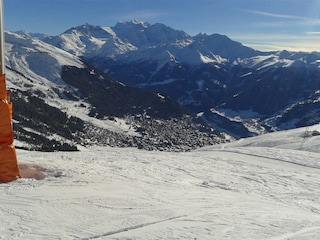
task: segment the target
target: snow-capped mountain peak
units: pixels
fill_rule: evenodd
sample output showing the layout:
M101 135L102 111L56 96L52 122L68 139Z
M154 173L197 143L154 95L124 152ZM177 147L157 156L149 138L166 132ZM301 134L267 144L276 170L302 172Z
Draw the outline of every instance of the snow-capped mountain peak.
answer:
M62 66L74 66L79 68L83 68L84 66L81 60L77 57L69 53L35 38L11 32L6 31L5 37L6 41L6 49L8 49L6 59L6 64L9 68L14 69L23 73L29 72L31 78L35 75L39 75L44 77L48 77L53 82L60 82L59 78L57 78L60 74Z
M150 27L150 24L146 22L141 21L137 19L134 19L130 21L118 21L114 27L114 29L117 33L121 34L125 34L128 32L133 30L133 29L137 30L142 31Z

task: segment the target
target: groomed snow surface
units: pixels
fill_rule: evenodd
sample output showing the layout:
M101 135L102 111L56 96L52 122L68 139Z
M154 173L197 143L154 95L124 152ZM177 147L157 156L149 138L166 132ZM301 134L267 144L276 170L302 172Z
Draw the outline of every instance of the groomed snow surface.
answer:
M282 132L242 140L234 143L203 148L195 151L184 153L151 152L134 149L104 148L84 149L80 152L56 152L52 153L30 152L18 150L18 156L20 164L39 165L45 168L46 178L42 180L22 179L6 184L0 184L0 239L10 240L15 239L132 239L220 239L320 239L320 135L320 125Z

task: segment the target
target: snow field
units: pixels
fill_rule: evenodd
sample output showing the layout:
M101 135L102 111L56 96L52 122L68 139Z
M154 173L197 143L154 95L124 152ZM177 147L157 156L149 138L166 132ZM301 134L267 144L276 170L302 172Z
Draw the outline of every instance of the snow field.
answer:
M30 179L23 179L7 184L0 184L0 239L11 240L20 239L183 239L316 239L320 234L320 153L307 151L315 146L314 140L317 136L308 139L299 149L272 147L272 141L290 139L290 146L300 146L303 129L277 133L276 138L266 135L229 144L208 147L185 153L151 152L128 148L98 148L83 150L79 152L57 152L49 153L18 151L18 158L21 163L36 164L46 167L46 179L38 181Z

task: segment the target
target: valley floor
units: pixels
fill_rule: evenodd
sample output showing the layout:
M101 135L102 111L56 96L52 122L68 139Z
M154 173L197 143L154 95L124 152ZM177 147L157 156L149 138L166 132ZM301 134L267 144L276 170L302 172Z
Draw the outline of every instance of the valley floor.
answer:
M195 151L183 153L151 152L134 149L100 148L71 153L65 152L49 153L18 151L18 156L20 163L45 167L46 178L42 180L22 179L6 184L0 184L0 239L10 240L19 239L171 239L315 239L320 236L320 153L309 149L319 149L319 137L310 138L306 141L302 136L304 129L298 131L289 131L275 137L271 135L254 139L244 140L236 143L203 148ZM271 143L280 139L284 140L295 139L284 147ZM318 148L313 142L318 141Z

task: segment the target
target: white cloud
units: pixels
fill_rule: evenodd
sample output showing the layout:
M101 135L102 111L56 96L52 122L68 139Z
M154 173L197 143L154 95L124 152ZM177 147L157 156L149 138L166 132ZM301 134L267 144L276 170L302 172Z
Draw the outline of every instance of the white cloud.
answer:
M258 50L265 51L283 50L298 51L305 51L309 52L316 51L320 52L320 32L310 32L303 35L287 34L262 33L236 34L231 33L227 35L234 40L240 42L244 45L251 47Z
M261 15L277 18L294 19L306 20L310 20L312 18L309 18L297 16L292 15L278 14L268 12L253 10L243 10L247 12L256 14Z
M265 22L261 24L272 26L288 26L289 24L293 24L293 22L297 25L320 25L320 20L319 18L315 18L299 16L294 15L278 14L268 12L253 10L241 10L243 11L254 14L263 16L267 16L276 19L281 19L284 21Z
M314 37L318 37L316 36L320 37L320 32L319 32L313 31L315 32L306 32L307 35L310 35Z

